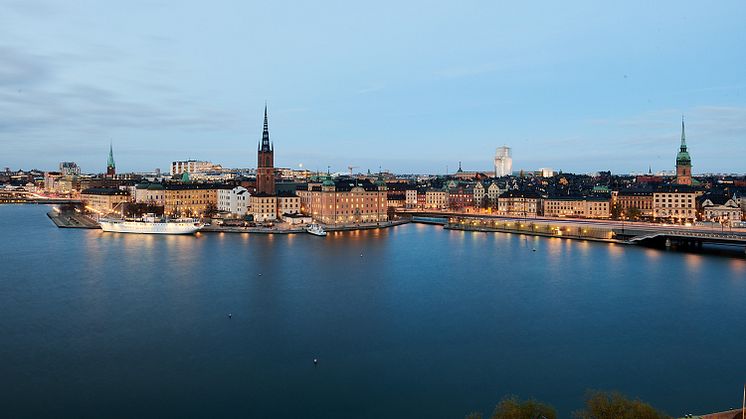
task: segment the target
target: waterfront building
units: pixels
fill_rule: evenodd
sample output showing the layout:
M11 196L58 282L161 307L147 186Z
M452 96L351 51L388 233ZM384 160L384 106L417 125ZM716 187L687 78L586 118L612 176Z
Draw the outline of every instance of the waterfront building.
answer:
M701 196L696 200L700 209L701 217L703 221L726 223L736 222L740 222L743 217L743 211L735 199L724 194L712 193L708 193Z
M134 199L136 203L141 203L159 206L165 206L165 189L163 185L159 183L152 183L143 182L134 186Z
M653 191L644 189L627 189L618 191L613 194L615 203L622 217L631 217L635 219L653 219Z
M405 206L406 197L398 195L393 195L395 196L387 196L387 207L390 208L404 208Z
M676 222L690 222L696 220L696 198L703 192L693 190L691 187L684 185L669 185L653 192L653 218Z
M432 189L426 191L425 196L425 208L430 209L442 210L448 208L448 193L444 190L440 190Z
M116 167L113 154L113 146L110 142L110 149L107 161L106 172L106 177L111 178L113 178L116 174Z
M130 194L126 191L121 190L117 188L89 188L81 191L81 200L85 203L86 207L99 215L104 215L122 210L121 204L130 200Z
M499 177L508 176L512 174L512 157L511 148L506 146L497 147L494 161L495 173L495 177Z
M225 188L225 186L216 184L209 184L169 183L164 186L165 190L164 197L165 197L164 214L171 216L196 216L200 217L206 215L212 209L217 210L217 196L218 190Z
M498 198L501 192L500 188L495 181L477 181L473 188L473 205L476 207L496 207Z
M449 188L447 192L448 206L449 209L460 210L467 208L471 208L475 205L473 188L474 190L474 183L461 183Z
M500 214L514 216L534 216L538 214L541 199L538 194L531 192L523 192L512 190L500 195L498 199L498 210Z
M245 216L249 210L250 198L251 195L247 189L241 186L238 186L232 189L218 189L218 210L236 216Z
M605 219L610 217L610 201L608 198L596 197L555 197L551 198L546 198L542 200L543 215L549 217L571 217L588 218Z
M692 185L691 164L691 159L687 149L685 133L684 120L682 116L681 139L680 149L677 155L676 162L676 183L682 185Z
M323 182L310 182L306 190L297 191L301 201L301 209L302 213L312 216L314 220L327 224L343 224L381 222L388 220L387 192L386 183L380 178L374 183L367 180L362 180L347 178L339 178L335 181L328 175Z
M416 189L407 189L405 193L405 207L408 208L417 208L418 200L417 201L418 194Z
M472 190L473 194L473 205L477 207L483 207L486 203L486 189L483 184L483 183L478 181L474 185Z
M499 196L504 191L500 189L499 185L493 180L487 188L487 195L488 205L491 207L497 207L497 204Z

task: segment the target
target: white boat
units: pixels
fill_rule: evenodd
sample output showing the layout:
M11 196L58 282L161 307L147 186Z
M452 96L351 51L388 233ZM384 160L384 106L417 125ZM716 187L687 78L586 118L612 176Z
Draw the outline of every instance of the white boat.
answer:
M200 230L204 225L197 219L170 219L162 217L157 217L149 214L139 218L133 219L115 219L105 218L99 219L99 223L103 231L108 232L130 233L141 234L192 234Z
M306 232L318 236L326 236L327 232L318 224L309 224L306 228Z

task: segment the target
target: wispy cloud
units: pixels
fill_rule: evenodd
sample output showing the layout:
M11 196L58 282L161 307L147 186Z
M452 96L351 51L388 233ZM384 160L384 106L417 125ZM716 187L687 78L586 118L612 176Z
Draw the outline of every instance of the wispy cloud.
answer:
M53 60L49 57L25 53L9 47L0 47L0 53L4 58L0 63L0 134L34 132L47 134L51 132L72 131L82 132L122 128L195 129L217 129L236 121L233 115L181 98L176 92L166 86L156 90L160 93L159 100L145 101L131 99L127 93L98 85L91 82L61 82L57 76L70 61L57 57Z

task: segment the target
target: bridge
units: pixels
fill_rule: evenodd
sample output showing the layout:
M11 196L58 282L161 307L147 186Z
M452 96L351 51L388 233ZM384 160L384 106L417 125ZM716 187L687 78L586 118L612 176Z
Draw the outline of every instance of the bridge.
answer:
M700 247L704 244L710 244L734 246L742 246L746 249L746 232L720 231L680 228L682 229L661 229L651 230L625 229L627 230L614 229L615 236L622 239L626 239L629 243L638 244L658 244L663 243L666 247L677 246L695 246Z
M413 222L432 224L443 224L445 228L475 231L492 231L551 237L614 242L638 245L695 248L700 248L704 245L732 246L743 248L746 252L746 229L730 229L721 227L682 225L670 225L639 222L625 222L613 220L604 220L573 218L560 218L535 216L523 217L509 216L487 213L463 213L450 211L400 210L396 212L401 216L410 216Z

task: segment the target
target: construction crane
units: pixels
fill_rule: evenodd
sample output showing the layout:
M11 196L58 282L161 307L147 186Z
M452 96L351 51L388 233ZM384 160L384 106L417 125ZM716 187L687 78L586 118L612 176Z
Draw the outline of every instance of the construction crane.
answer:
M353 169L355 169L359 167L357 166L347 166L348 169L350 173L350 176L353 176Z

